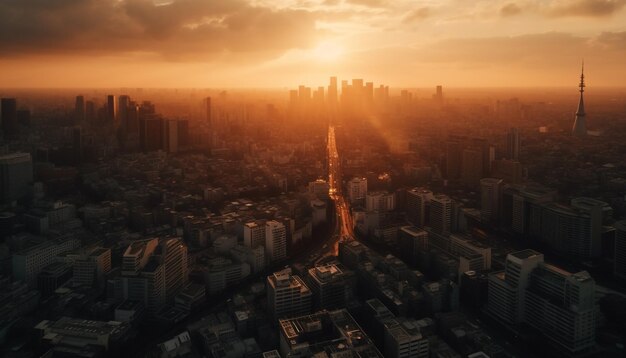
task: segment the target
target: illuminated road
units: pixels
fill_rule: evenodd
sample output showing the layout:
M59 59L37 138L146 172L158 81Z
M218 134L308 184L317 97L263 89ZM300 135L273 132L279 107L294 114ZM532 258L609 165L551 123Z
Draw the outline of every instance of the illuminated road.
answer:
M330 198L334 201L337 216L335 233L328 245L328 252L315 262L318 263L330 256L338 256L338 245L340 240L354 240L355 238L353 229L354 227L349 208L343 195L342 186L342 179L340 163L341 163L336 145L335 132L334 126L329 126L328 135L328 174L329 192Z

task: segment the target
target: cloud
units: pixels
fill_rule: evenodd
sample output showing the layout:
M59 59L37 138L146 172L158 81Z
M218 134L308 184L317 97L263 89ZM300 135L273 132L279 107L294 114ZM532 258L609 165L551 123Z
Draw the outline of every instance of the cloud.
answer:
M501 7L500 10L500 15L507 17L510 16L514 16L519 14L523 11L522 10L517 4L513 3L508 3Z
M281 53L289 49L310 46L316 38L315 19L312 12L292 9L272 9L267 7L253 6L243 0L177 0L161 5L156 5L150 0L124 0L118 1L90 0L5 0L0 3L0 56L11 56L45 54L82 55L95 55L125 53L151 53L172 59L186 58L192 54L197 59L210 60L235 52L246 52L250 60Z
M386 0L346 0L346 2L352 4L356 5L360 5L370 7L377 7L377 8L381 7L385 7L386 4L387 6L388 1Z
M565 0L555 2L548 11L549 15L557 17L564 16L600 17L608 16L612 15L622 9L626 4L626 0Z
M626 31L622 32L603 32L599 35L593 40L593 44L598 45L602 48L611 50L622 51L626 51Z
M403 22L407 23L411 23L419 21L428 18L431 14L430 8L426 7L421 7L410 12L403 18Z

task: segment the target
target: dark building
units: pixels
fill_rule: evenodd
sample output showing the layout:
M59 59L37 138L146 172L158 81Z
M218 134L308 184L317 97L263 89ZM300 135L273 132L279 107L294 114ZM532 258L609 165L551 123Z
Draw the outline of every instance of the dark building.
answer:
M2 130L5 138L10 137L16 136L18 131L17 118L17 102L15 98L1 98L1 110Z

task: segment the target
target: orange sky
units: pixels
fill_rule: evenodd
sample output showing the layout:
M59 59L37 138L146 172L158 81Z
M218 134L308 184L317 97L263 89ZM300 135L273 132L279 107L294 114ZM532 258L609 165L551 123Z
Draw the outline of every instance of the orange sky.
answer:
M0 0L0 87L275 87L325 84L330 74L345 78L359 77L396 86L422 87L443 84L447 86L576 86L581 59L585 57L588 86L626 86L626 0L297 0Z

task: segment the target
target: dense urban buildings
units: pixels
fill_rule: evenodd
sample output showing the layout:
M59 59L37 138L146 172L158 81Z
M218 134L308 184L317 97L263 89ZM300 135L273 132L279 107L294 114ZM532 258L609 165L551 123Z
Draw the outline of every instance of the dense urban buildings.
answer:
M300 86L288 91L247 91L121 89L66 91L51 97L43 92L2 91L2 144L0 148L0 351L4 356L119 357L580 357L623 355L626 263L626 174L623 158L623 98L614 93L589 97L589 123L582 103L583 77L578 98L574 90L547 98L523 92L479 98L471 91L438 86L424 90L384 86L361 78L331 77L327 87ZM575 128L586 127L584 137L570 126L576 99L580 99Z

